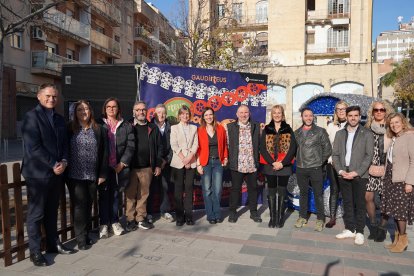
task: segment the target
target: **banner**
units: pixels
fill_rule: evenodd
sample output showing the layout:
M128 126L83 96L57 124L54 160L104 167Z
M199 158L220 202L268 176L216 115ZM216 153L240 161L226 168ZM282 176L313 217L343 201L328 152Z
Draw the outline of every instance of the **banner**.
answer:
M244 104L248 106L250 110L252 120L262 123L265 122L267 94L267 75L263 75L216 70L204 69L147 63L142 63L139 76L139 99L147 103L148 108L148 119L150 120L154 113L154 107L161 103L166 105L167 109L167 116L170 120L176 118L180 107L186 104L191 110L193 115L192 122L198 124L203 110L207 106L211 107L216 113L217 120L225 125L236 118L236 112L239 105Z

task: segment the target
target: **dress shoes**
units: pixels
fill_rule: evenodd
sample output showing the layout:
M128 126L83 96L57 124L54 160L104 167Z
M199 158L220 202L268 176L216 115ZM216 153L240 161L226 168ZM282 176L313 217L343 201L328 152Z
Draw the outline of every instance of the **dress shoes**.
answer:
M83 243L79 243L78 245L78 249L83 251L86 250L90 249L92 247L91 244Z
M215 219L211 220L209 220L209 223L212 224L216 224L217 223Z
M58 242L55 248L51 248L46 251L47 253L62 254L71 254L75 253L75 251L64 246L62 243Z
M34 253L30 254L30 261L32 261L35 266L47 266L48 264L48 263L45 257L39 251L38 253Z
M194 225L194 221L191 219L186 219L186 224L189 225Z
M232 212L232 213L229 214L228 221L230 223L236 223L238 219L237 213Z
M251 213L250 216L250 220L251 218L254 222L261 223L262 221L261 216L256 213Z
M177 220L176 222L176 226L183 226L184 225L184 221L180 220Z

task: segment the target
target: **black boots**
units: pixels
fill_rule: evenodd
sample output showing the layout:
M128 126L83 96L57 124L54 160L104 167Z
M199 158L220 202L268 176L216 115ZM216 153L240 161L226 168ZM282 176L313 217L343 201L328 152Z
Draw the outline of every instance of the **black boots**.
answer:
M283 228L284 224L284 219L286 207L285 198L285 196L283 196L279 195L278 197L277 195L277 222L276 227L279 228Z
M368 235L368 240L375 240L377 237L378 229L378 225L376 224L371 223L371 227L369 237Z
M277 218L276 201L276 197L274 196L268 195L268 203L270 214L270 219L268 225L269 228L275 228L277 224Z
M381 226L378 226L377 229L376 236L374 240L376 242L383 242L385 240L387 232L387 229Z

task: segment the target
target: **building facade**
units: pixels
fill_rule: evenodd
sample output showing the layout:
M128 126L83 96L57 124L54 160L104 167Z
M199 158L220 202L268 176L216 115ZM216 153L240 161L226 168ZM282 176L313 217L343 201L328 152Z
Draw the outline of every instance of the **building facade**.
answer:
M252 55L257 59L262 61L260 68L247 68L253 72L263 73L269 75L268 98L269 106L278 103L286 106L287 120L296 127L300 124L299 107L308 99L318 93L325 92L363 94L369 96L377 96L377 66L371 64L371 32L372 0L308 0L304 1L266 0L209 0L204 13L204 18L209 20L212 32L219 28L232 32L232 37L237 37L237 43L232 43L235 47L235 55L244 54L248 45L254 44ZM190 12L196 11L195 7L203 0L190 0ZM190 15L190 20L195 17Z
M379 35L376 40L375 55L377 62L383 62L387 59L391 59L395 62L398 62L405 58L406 54L408 50L414 48L414 16L409 23L399 23L399 30L382 32Z
M47 10L42 16L21 30L4 39L4 64L7 69L7 80L15 80L15 85L8 84L3 94L12 96L4 98L3 107L3 129L4 137L14 137L20 135L20 123L25 113L37 103L36 94L39 85L46 82L53 83L60 87L62 64L103 64L157 62L178 64L178 57L186 55L178 52L184 50L180 38L172 27L159 10L142 0L78 0L60 4ZM39 4L29 4L29 1L11 1L10 9L17 12L22 16L32 13L51 0L44 1L31 1ZM143 35L139 28L144 25L152 27ZM14 118L15 123L4 120ZM15 72L15 76L9 76L11 72ZM61 101L60 112L63 107L63 101Z

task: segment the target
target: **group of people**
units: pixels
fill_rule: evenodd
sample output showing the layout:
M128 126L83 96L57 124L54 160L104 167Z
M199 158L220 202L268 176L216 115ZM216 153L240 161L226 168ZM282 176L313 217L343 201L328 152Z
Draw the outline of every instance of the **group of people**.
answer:
M371 239L383 242L389 216L394 217L397 227L394 243L388 246L392 252L400 252L407 247L406 223L412 223L414 204L412 189L414 169L413 135L405 118L399 112L388 116L389 110L384 102L374 102L366 128L360 125L361 113L358 106L349 106L340 100L336 105L334 122L329 125L328 131L315 125L312 109L305 108L301 112L303 125L295 131L286 123L283 105L275 105L271 111L271 121L262 130L259 124L251 120L249 106L239 105L236 114L237 120L224 126L218 122L213 109L208 107L202 112L199 128L191 123L191 110L185 105L179 108L177 116L178 123L173 125L167 119L167 109L162 103L156 106L153 120L147 121L147 103L138 100L133 107L133 118L128 121L123 119L119 100L111 97L104 102L101 118L95 120L91 105L82 99L74 104L74 118L66 125L63 117L55 112L59 92L53 84L43 84L37 94L39 105L25 115L22 131L25 148L22 169L27 184L28 202L27 226L31 261L37 266L48 265L40 249L42 222L46 228L47 252L66 254L75 252L60 243L57 233L57 212L61 183L67 183L73 208L74 231L79 250L88 250L94 242L89 237L92 204L98 193L99 219L99 238L108 238L111 231L116 236L139 229L150 229L155 226L148 212L152 203L149 199L152 185L161 187L161 217L178 225L194 225L193 212L193 185L196 172L200 175L207 221L211 224L224 222L220 204L224 167L230 169L232 184L230 194L228 223L237 223L241 184L245 181L247 185L250 217L254 222L262 222L257 206L257 178L259 168L266 177L268 190L267 197L270 214L269 227L283 227L287 205L287 185L295 163L300 196L300 213L294 227L300 228L307 224L309 185L313 189L317 212L316 231L322 231L325 226L323 191L324 172L326 168L331 187L330 205L331 217L326 227L335 226L339 190L343 197L345 229L337 238L354 238L356 244L363 244L366 212L371 220ZM382 220L376 223L374 196L377 190L381 196ZM120 223L120 201L124 193L126 198L126 226ZM168 195L170 188L174 188L174 203L170 202ZM173 204L176 218L169 212Z

